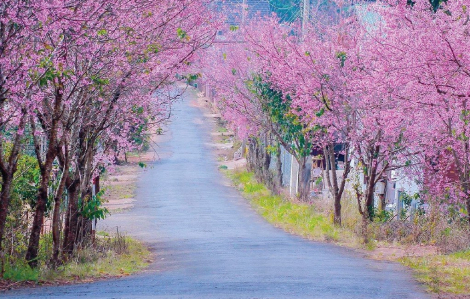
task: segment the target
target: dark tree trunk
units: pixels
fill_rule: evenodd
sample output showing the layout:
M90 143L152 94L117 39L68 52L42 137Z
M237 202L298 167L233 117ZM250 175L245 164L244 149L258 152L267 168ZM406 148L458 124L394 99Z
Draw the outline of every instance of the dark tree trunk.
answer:
M374 214L374 208L375 210L374 203L374 194L375 180L376 176L375 173L372 173L369 178L367 183L366 194L365 192L366 207L366 211L369 221L372 221L375 215Z
M369 235L368 231L369 219L369 214L366 210L362 216L362 231L363 243L365 244L369 243Z
M63 252L63 261L67 260L73 253L74 250L77 231L78 221L78 190L79 182L76 180L70 180L67 185L68 200L68 204L65 223L64 229Z
M298 184L299 196L300 200L304 202L307 202L309 198L310 190L310 184L311 170L309 166L307 157L303 157L298 161L299 165Z
M467 217L470 226L470 189L469 191L470 179L469 174L465 174L463 177L465 182L461 183L463 187L463 191L466 197L466 201Z
M95 194L99 193L100 191L100 175L96 176L94 180L95 190Z
M364 195L361 191L359 186L355 186L355 190L358 207L359 213L360 213L362 222L361 227L361 231L363 239L364 244L368 243L368 226L369 220L368 216L367 207L368 206L364 205L364 209L362 205Z
M359 211L362 217L362 232L364 244L369 242L368 227L369 223L373 220L374 216L374 191L377 175L377 164L373 157L376 157L379 150L379 146L375 146L374 148L369 148L368 157L369 155L368 163L365 163L363 158L361 161L362 164L368 166L364 169L368 170L364 174L364 183L366 187L364 191L361 191L360 188L363 189L359 185L355 187L356 194L358 206Z
M86 145L86 150L83 155L84 159L80 162L78 167L80 171L82 178L80 189L81 198L84 204L88 202L92 199L92 187L93 167L94 147L94 143L92 138L86 140L90 143ZM82 246L90 241L92 230L92 220L87 218L83 216L80 216L81 220L79 223L82 225L78 231L77 240L77 244L81 244L79 245Z
M2 178L3 182L2 183L2 188L0 198L0 251L2 251L2 243L4 235L5 228L11 196L12 183L13 179L13 175L7 174L5 174Z
M373 221L374 216L374 190L375 184L373 183L375 179L375 175L371 175L368 180L367 185L364 196L365 200L365 207L362 216L362 228L363 240L365 244L369 242L368 227L369 223Z
M256 140L253 138L249 138L248 143L248 150L247 163L247 167L249 171L254 171L255 167L255 162L257 158L256 146L255 144Z
M80 247L82 247L90 240L92 228L92 221L89 219L79 214L78 219L78 225L76 239L76 244ZM87 187L81 197L84 203L88 202L91 199L92 195L91 188L87 186Z
M37 256L38 258L39 244L41 231L43 224L44 216L46 209L48 197L48 189L47 191L50 175L50 166L42 175L37 197L35 213L27 252L26 259L31 267L33 268L37 267L38 263Z
M34 118L30 115L30 122L35 146L35 150L41 172L41 180L36 203L36 207L26 258L26 259L31 267L33 268L37 267L38 262L37 258L39 249L40 234L44 219L44 215L46 210L48 197L48 186L51 174L53 161L57 157L58 151L58 134L62 112L61 108L62 104L64 87L60 79L57 80L54 97L54 107L51 115L50 124L44 119L44 115L38 113L37 116L44 131L47 132L47 149L44 162L41 154L40 143L36 135L36 123ZM45 104L47 111L51 109Z
M282 190L283 182L282 168L281 153L281 147L278 143L277 145L276 158L277 158L276 169L276 180L278 187L278 192L277 192L279 195L281 188Z
M17 170L19 153L20 153L20 146L22 141L22 135L16 134L10 154L7 161L5 160L3 144L0 144L0 171L2 179L1 187L0 202L0 253L2 250L2 244L4 236L5 227L11 198L11 193L13 185L13 177ZM18 129L23 130L25 126L26 117L26 113L23 109Z
M58 261L60 250L60 211L61 199L56 196L55 195L54 202L53 223L52 228L53 246L53 250L52 263L55 267L58 263Z
M342 220L341 211L341 204L342 192L344 189L343 185L341 191L338 184L338 180L336 168L336 158L333 144L329 144L331 145L326 146L324 150L325 160L327 164L327 171L329 190L333 197L334 201L334 225L341 225ZM331 172L331 182L330 179L330 170Z
M57 265L59 261L60 247L60 236L61 226L60 219L61 217L60 212L60 208L65 187L65 183L67 179L68 173L68 164L63 170L60 182L55 194L54 199L53 225L52 227L53 245L53 254L52 259L53 265Z
M100 192L100 175L99 175L95 177L93 181L95 196ZM92 242L93 246L94 244L95 246L96 232L97 219L93 219L92 222L92 226L91 230L92 236L91 235Z
M41 171L41 179L36 200L36 206L28 248L26 256L26 259L31 267L33 268L37 267L38 262L37 260L39 248L40 235L44 220L44 215L46 210L48 198L48 187L50 180L52 169L52 165L54 160L57 155L57 151L55 145L55 137L53 137L51 143L49 143L44 164L39 163ZM36 152L40 162L40 156L39 143L35 142ZM58 132L51 132L55 136Z
M270 181L269 168L271 158L266 151L266 147L261 144L256 138L249 138L249 149L248 170L254 172L256 177L260 180L270 185Z
M334 203L334 224L337 225L341 225L342 223L341 208L342 210L341 201L341 197L339 194L335 196Z
M468 219L469 223L470 226L470 197L467 197L466 203Z

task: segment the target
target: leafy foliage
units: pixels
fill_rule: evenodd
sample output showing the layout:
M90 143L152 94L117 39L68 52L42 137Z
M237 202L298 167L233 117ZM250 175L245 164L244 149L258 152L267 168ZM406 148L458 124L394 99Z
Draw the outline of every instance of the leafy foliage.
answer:
M102 190L94 196L87 200L80 200L79 203L80 207L81 215L87 219L94 220L104 219L109 213L110 215L108 208L102 207L103 201L104 190Z
M296 113L295 109L291 105L292 101L290 96L285 96L279 91L273 89L271 84L262 80L259 76L254 79L252 92L261 99L262 107L263 111L269 116L271 121L275 126L285 144L290 145L295 152L301 157L306 157L311 154L312 144L309 140L310 130L302 120L302 117Z
M22 155L19 159L18 164L18 168L14 178L12 199L13 199L12 205L18 207L23 205L28 204L34 207L37 193L37 188L39 183L40 177L40 172L38 163L36 158L28 155Z

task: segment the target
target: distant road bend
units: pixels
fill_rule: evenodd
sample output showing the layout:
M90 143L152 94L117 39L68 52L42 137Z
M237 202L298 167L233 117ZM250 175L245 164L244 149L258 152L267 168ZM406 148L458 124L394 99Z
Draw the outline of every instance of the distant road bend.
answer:
M159 151L163 158L158 161L143 174L139 182L135 207L127 213L113 215L103 223L111 229L119 226L121 230L147 243L156 255L156 260L146 272L128 277L79 285L25 289L0 294L12 298L241 298L387 298L394 299L413 298L429 298L420 285L416 283L408 271L398 264L369 260L354 252L333 245L311 242L284 232L265 222L233 188L229 187L222 175L218 172L215 160L208 146L210 139L209 126L203 122L203 113L197 108L189 104L194 94L187 92L183 101L176 104L168 140L160 145Z

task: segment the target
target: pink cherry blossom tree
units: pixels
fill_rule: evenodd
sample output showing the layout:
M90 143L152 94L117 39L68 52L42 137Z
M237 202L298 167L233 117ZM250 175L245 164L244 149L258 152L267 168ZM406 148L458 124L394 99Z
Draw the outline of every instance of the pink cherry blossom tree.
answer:
M468 43L462 43L468 36L469 20L468 4L464 1L448 1L435 11L431 9L429 3L424 1L417 1L411 6L404 1L375 8L383 20L382 33L383 37L376 37L376 52L380 52L379 60L384 79L393 88L394 96L399 102L404 117L406 117L407 127L405 134L409 135L410 145L420 152L422 167L420 171L426 173L422 181L430 197L442 199L434 203L446 206L457 206L457 210L464 208L467 216L470 209L470 195L469 186L470 182L469 119L469 91L470 81L468 68L470 60Z
M0 172L1 176L0 215L0 241L3 240L6 220L10 203L13 182L24 140L24 135L28 114L31 110L29 98L37 81L30 79L30 69L36 57L32 46L34 39L38 36L33 27L39 17L35 14L40 11L37 3L27 3L23 1L8 1L0 3L0 129L2 133L0 140ZM38 74L37 78L41 78L44 74Z
M41 174L40 184L34 208L34 216L26 258L33 267L37 266L38 245L47 202L53 162L58 159L61 176L54 195L53 234L54 247L53 260L57 262L60 250L60 237L59 210L64 191L68 193L69 201L62 249L67 255L73 253L76 243L80 241L80 232L86 231L83 225L87 221L81 206L90 200L90 184L100 166L105 166L115 153L135 147L130 136L136 127L156 125L166 114L172 98L164 96L162 92L175 78L176 74L185 72L192 61L193 55L201 48L211 43L219 23L208 10L210 1L170 0L157 4L153 1L141 0L123 0L111 3L107 1L36 1L32 3L21 1L8 1L0 5L0 113L2 129L14 137L1 139L0 170L2 177L2 196L0 200L0 228L2 233L8 209L12 176L15 172L24 128L28 127L33 137Z

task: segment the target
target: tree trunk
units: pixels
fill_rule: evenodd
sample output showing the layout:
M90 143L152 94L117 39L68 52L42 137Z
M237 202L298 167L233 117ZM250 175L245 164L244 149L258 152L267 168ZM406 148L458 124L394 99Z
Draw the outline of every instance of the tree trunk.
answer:
M250 138L249 143L249 158L247 161L248 170L254 172L257 179L262 181L266 183L267 185L271 185L269 181L270 181L269 170L270 161L271 157L269 155L266 151L266 147L262 146L261 142L255 138Z
M100 191L100 175L97 175L94 179L93 181L95 197L99 196L97 195ZM93 219L92 228L92 242L93 246L95 245L96 233L97 219Z
M5 228L11 196L12 183L13 179L13 175L11 174L5 174L2 178L3 182L2 183L2 188L0 198L0 253L2 250L2 243L4 235Z
M86 150L83 154L83 158L78 164L78 168L80 172L81 179L80 186L80 193L83 205L88 202L92 199L92 180L94 168L93 167L93 161L94 153L93 146L94 142L91 138L86 141L90 143L86 145ZM77 235L76 244L82 246L89 241L91 235L92 227L92 220L80 215L81 222L80 220L81 225Z
M256 140L253 138L249 138L248 143L248 152L247 163L247 167L249 171L254 171L255 167L256 169L255 162L257 158L256 148L255 144Z
M341 213L341 202L342 192L340 192L338 184L338 179L336 169L336 160L334 148L334 144L330 144L326 149L325 156L326 154L326 160L331 170L332 182L330 189L330 193L333 195L334 203L334 225L341 225L342 220ZM329 176L329 172L327 175Z
M52 227L53 245L53 251L52 262L55 267L59 261L60 247L60 232L61 228L60 221L60 208L65 187L65 183L67 179L68 173L68 164L63 170L60 182L55 194L54 199L53 225Z
M366 205L366 210L369 221L373 221L374 215L374 208L375 210L374 203L374 191L375 183L374 185L375 179L375 174L371 174L368 180L367 187L365 195Z
M75 243L77 244L77 246L81 247L88 242L91 235L92 225L92 221L82 215L78 215L78 225ZM81 196L83 204L84 204L91 200L92 195L91 188L89 187L87 188L86 188L84 192L81 192Z
M43 129L47 134L47 150L44 163L42 160L42 153L40 149L41 143L37 137L36 132L36 123L34 117L30 114L30 123L32 130L36 154L41 171L41 181L37 197L36 208L27 252L26 259L31 267L34 268L38 266L38 260L37 260L39 248L40 234L44 219L44 214L46 210L48 197L48 189L52 168L52 164L58 153L57 142L59 123L60 118L62 115L61 107L63 98L63 91L64 87L59 77L55 90L54 107L52 113L52 118L49 126L39 114L37 114Z
M368 232L369 218L370 217L368 212L366 208L364 211L364 213L362 216L362 229L363 243L366 244L369 242L369 236Z
M373 193L374 189L374 184L372 184L373 181L369 176L367 184L367 187L364 194L363 193L364 199L364 209L362 215L362 232L364 244L366 244L369 242L368 233L368 226L371 221L373 221L374 215L374 200Z
M7 217L11 198L11 192L13 185L13 177L17 170L18 162L18 158L20 151L20 147L22 140L22 135L17 132L13 144L10 154L7 162L5 159L4 152L3 143L0 143L0 166L2 181L1 185L0 204L0 252L2 252L2 245ZM26 118L26 112L22 109L22 116L18 126L18 130L23 130L25 126Z
M364 208L362 205L362 200L364 196L364 195L359 188L361 187L357 184L354 189L355 189L356 196L358 207L359 212L361 216L362 223L361 226L361 231L363 239L364 244L367 244L369 239L368 238L368 233L369 215L367 209L367 207L364 203Z
M298 186L299 192L299 197L301 201L306 202L307 202L309 198L310 188L310 176L311 176L309 164L307 162L307 157L303 157L298 160L299 166Z
M94 180L93 182L95 186L95 194L99 193L100 191L100 175L97 175Z
M466 203L467 211L467 215L469 223L470 226L470 196L467 196Z
M47 207L48 195L48 187L50 180L52 169L52 165L54 160L57 155L57 149L55 146L57 132L51 132L51 139L48 147L44 164L41 163L41 154L38 140L35 139L35 149L41 169L41 180L36 201L36 207L29 242L26 259L31 267L33 268L37 267L38 262L37 258L38 256L40 236L44 220L44 215ZM33 135L35 131L33 128Z
M67 187L68 199L68 204L65 225L64 229L63 252L63 260L65 261L73 254L75 243L77 231L78 219L78 187L79 183L77 180L73 180Z
M60 249L60 209L61 201L59 197L55 196L54 201L53 223L52 226L53 248L53 250L52 263L54 267L57 266Z
M281 158L281 146L279 143L277 146L276 156L277 160L276 167L276 181L278 185L278 189L279 189L277 193L279 194L282 189L283 185L282 163Z
M38 264L37 256L38 256L40 236L47 204L48 196L48 189L47 191L50 175L50 166L42 176L40 186L38 192L35 212L28 248L26 258L31 268L36 268Z
M340 194L336 194L334 198L334 224L340 226L341 226L342 222L342 218L341 211L342 208L341 203L341 196Z

